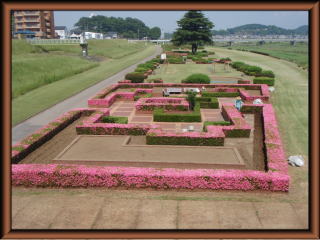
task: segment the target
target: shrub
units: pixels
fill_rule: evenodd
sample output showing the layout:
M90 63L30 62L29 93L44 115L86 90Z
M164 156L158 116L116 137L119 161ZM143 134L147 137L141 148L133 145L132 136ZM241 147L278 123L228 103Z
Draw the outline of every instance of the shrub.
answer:
M235 97L240 96L239 92L202 92L202 97Z
M185 82L188 83L197 83L208 84L210 83L210 79L208 75L197 73L199 74L192 74L185 79Z
M147 77L142 73L137 72L134 72L126 74L125 79L133 81L131 82L133 83L141 83L145 81L143 80Z
M274 78L264 77L257 77L253 79L253 83L256 84L267 84L269 86L273 86L274 84L275 79Z
M187 96L186 100L187 100L189 104L189 108L192 110L194 109L196 98L197 93L195 92L189 91L187 92Z
M196 101L200 103L200 108L207 108L218 109L219 107L219 103L217 98L215 97L198 97L197 96Z
M152 133L147 133L146 138L146 143L149 145L179 145L200 146L223 146L224 144L224 138L222 137L208 137L204 135L209 133L192 133L192 135L188 135L188 134L172 136L167 135L164 133L157 135Z
M127 124L128 122L128 117L124 117L112 116L103 116L101 119L102 122L105 123L112 123Z
M220 62L231 61L231 58L227 57L225 58L220 58Z
M137 67L135 70L135 72L144 73L150 69L142 67Z
M274 75L273 71L269 70L264 70L259 74L257 75L260 77L267 77L274 78L275 77L275 73Z
M262 72L262 68L261 68L257 66L253 66L247 65L244 71L246 74L255 76L256 75L257 75Z
M145 93L147 94L139 95L134 96L134 101L136 101L141 98L151 98L152 97L152 93Z
M182 58L176 57L171 57L166 60L171 64L180 64L185 63Z
M177 113L165 113L164 110L165 109L157 108L153 111L153 121L156 122L201 122L201 116L200 109L200 105L196 103L194 110L192 113L183 113L185 114Z
M207 131L207 126L211 125L220 126L228 126L232 124L228 121L205 121L203 125L203 131L207 132L205 131Z

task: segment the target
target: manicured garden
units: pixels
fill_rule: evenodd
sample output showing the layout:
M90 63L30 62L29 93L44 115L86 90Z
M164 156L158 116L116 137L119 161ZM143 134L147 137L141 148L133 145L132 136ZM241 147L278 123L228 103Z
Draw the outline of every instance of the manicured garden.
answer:
M104 89L88 100L88 108L76 109L68 112L14 146L12 150L12 183L17 186L86 187L117 187L121 186L140 188L150 187L155 188L184 188L193 189L197 188L218 189L288 191L290 179L287 172L287 164L274 113L272 106L269 102L269 95L268 86L264 84L215 84L193 83L132 83L128 81L121 82ZM100 141L104 139L100 137L120 135L128 136L129 141L136 136L145 137L145 142L137 145L128 145L127 139L121 146L126 148L130 152L137 148L144 152L159 151L159 145L169 145L165 152L161 151L156 153L161 157L159 162L149 162L147 167L132 167L141 165L137 162L130 162L128 158L121 163L110 159L96 160L89 166L80 163L89 163L90 159L69 160L65 156L69 150L76 149L83 136L93 136ZM184 149L190 146L205 155L205 146L213 146L212 151L230 151L229 144L236 138L245 141L257 134L253 130L259 127L248 122L250 115L257 115L261 116L263 135L259 140L265 148L260 152L262 169L251 169L246 167L248 159L240 154L234 161L240 161L240 165L217 163L199 163L195 160L184 163L178 162L166 163L165 153L172 151L183 155ZM66 143L68 147L60 152L59 156L50 160L48 164L42 164L40 159L33 164L24 163L30 154L36 151L40 151L44 143L49 143L74 121L78 121L75 126L76 134L73 141ZM240 112L233 104L235 97L239 97L244 102ZM264 104L252 104L254 100L259 98L263 100ZM179 92L168 96L161 95L168 91ZM248 91L259 91L259 95L251 95ZM99 155L99 148L95 148L95 153ZM219 119L216 121L207 121L210 119ZM249 161L258 161L252 157ZM96 166L97 160L102 166ZM156 170L159 166L163 170ZM197 91L191 94L192 89ZM121 147L115 144L114 148ZM131 156L136 156L133 151Z

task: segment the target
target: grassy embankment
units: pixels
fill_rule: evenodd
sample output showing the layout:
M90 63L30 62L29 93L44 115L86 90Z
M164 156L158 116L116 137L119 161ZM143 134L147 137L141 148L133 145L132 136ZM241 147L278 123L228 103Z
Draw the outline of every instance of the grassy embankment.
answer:
M231 46L226 46L226 43L219 43L219 45L225 47L229 49L233 49L245 51L252 51L257 53L266 54L278 58L290 61L295 63L299 66L303 68L308 68L308 43L302 42L297 42L296 45L291 45L290 42L268 42L262 45L257 45L257 42L249 42L245 43L235 43Z
M209 49L215 51L218 57L229 57L235 61L242 61L249 64L259 66L265 69L274 71L276 77L275 90L271 95L271 101L276 111L277 117L279 124L282 138L288 155L299 154L308 155L308 72L300 68L295 64L284 60L272 58L271 57L248 52L238 51L219 48Z
M23 41L14 41L12 49L12 94L13 98L12 103L12 124L14 125L55 104L106 78L139 61L152 54L155 51L153 46L135 43L129 43L124 40L94 40L89 42L89 54L103 61L90 61L81 57L81 50L79 46L32 46Z

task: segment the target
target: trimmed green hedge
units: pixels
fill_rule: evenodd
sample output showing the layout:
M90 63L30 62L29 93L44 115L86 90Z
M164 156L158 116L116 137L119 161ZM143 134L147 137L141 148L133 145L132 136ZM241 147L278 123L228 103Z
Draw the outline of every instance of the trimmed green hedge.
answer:
M192 74L187 77L183 82L186 83L193 83L208 84L210 83L210 79L208 75L203 74L199 73L195 73L197 74Z
M152 93L145 93L147 94L139 95L134 96L134 101L136 101L141 98L151 98L152 97Z
M146 139L146 143L149 145L179 145L200 146L223 146L224 144L224 138L193 138L187 137L161 136L156 136L148 135L147 133Z
M203 125L203 131L207 132L207 126L213 125L218 126L227 126L231 125L231 122L227 121L205 121Z
M200 108L205 108L218 109L219 107L219 103L217 98L215 97L197 97L195 101L200 103Z
M124 117L112 116L103 116L101 119L102 122L105 123L112 123L127 124L128 122L128 117Z
M144 82L144 79L148 77L143 74L144 73L138 72L132 72L125 75L125 77L126 80L131 80L132 83L140 83Z
M235 138L246 138L250 137L250 132L252 131L245 129L233 129L229 131L225 131L225 133L226 137Z
M183 113L185 114L179 113L168 113L164 112L164 109L160 108L156 108L153 112L153 121L156 122L201 122L200 104L196 103L196 104L192 113Z
M274 78L264 77L257 77L253 79L253 83L256 84L266 84L270 86L273 86L274 84L275 79Z
M240 96L239 92L202 92L202 97L235 97Z

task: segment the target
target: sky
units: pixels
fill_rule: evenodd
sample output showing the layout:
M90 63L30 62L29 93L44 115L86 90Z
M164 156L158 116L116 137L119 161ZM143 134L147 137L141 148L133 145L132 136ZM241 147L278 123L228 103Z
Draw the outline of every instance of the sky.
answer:
M246 24L250 24L254 23L268 25L275 25L282 28L291 29L296 28L302 25L308 25L308 11L202 11L215 25L214 30L230 28ZM69 29L72 29L74 24L82 17L88 17L91 15L102 15L110 17L123 17L121 18L130 17L141 19L148 27L153 27L157 26L161 28L162 32L173 32L177 27L177 21L182 18L186 11L54 11L55 23L56 26L65 26Z

